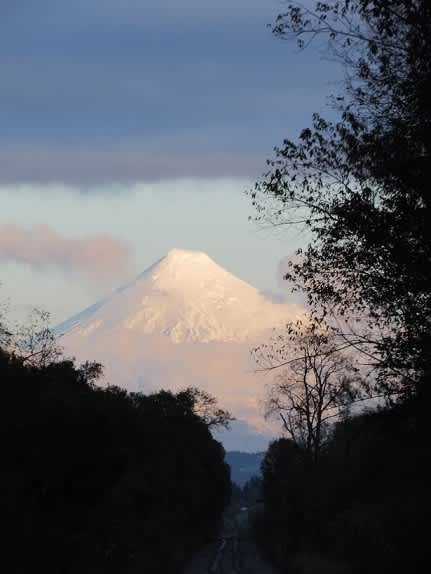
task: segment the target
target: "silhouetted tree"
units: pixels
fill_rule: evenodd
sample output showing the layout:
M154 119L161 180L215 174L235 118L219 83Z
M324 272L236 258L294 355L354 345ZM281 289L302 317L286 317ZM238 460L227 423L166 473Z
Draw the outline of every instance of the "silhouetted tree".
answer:
M428 572L430 552L426 533L431 507L429 492L430 468L430 457L428 425L429 389L427 395L407 400L397 406L354 416L337 424L317 462L313 461L306 451L287 438L272 442L262 463L263 489L265 511L256 532L260 544L283 571L306 572L381 573Z
M242 489L242 498L245 505L250 506L254 506L262 501L262 481L261 477L256 476L252 476L244 485Z
M431 172L431 4L424 0L325 0L300 4L288 0L272 31L280 38L296 41L301 49L315 41L343 64L346 73L343 91L332 101L341 118L334 123L314 114L312 127L301 132L298 141L285 140L269 163L269 169L251 193L259 219L280 225L304 225L311 239L308 246L292 258L286 277L306 293L316 324L331 323L337 350L348 348L360 351L371 369L376 368L378 388L388 397L393 393L403 399L338 421L316 461L312 459L306 442L281 439L271 444L262 464L265 511L260 528L256 530L262 545L281 568L293 572L405 573L429 571L430 553L426 534L431 508L429 489L430 472L429 425L431 354L431 240L429 183ZM276 390L276 397L288 398L288 407L299 407L307 428L307 404L298 400L295 387L288 385ZM270 359L282 364L289 342L281 340L281 358L269 347ZM295 363L303 374L307 353L303 352L304 364ZM310 355L320 357L314 349Z
M7 532L3 537L3 566L12 574L40 568L48 574L94 572L178 572L191 555L216 532L231 489L229 468L224 460L224 448L211 435L210 426L225 424L231 417L206 393L201 394L207 407L202 416L198 414L199 390L189 389L176 393L161 391L148 395L132 393L114 386L102 387L97 384L103 368L95 362L77 365L71 360L45 353L43 342L52 340L36 335L26 349L27 336L23 337L24 344L11 352L0 347L0 370L2 413L0 431L2 438L2 471L0 481L0 503Z
M205 391L195 387L189 387L177 393L177 399L184 402L190 409L204 421L208 428L213 429L221 427L227 429L229 428L229 424L235 419L229 412L220 408L217 403L217 399Z
M375 363L379 365L382 383L388 385L388 374L393 374L407 386L416 384L430 368L431 324L431 240L429 184L431 173L431 5L427 0L331 0L303 5L286 1L286 10L278 18L272 30L278 37L297 41L301 49L315 41L326 40L330 56L338 59L345 66L346 76L344 90L333 101L340 114L340 120L334 124L315 114L312 127L302 131L297 142L286 140L276 150L276 158L268 162L269 170L251 192L259 219L279 224L302 224L307 228L312 238L307 248L298 252L300 257L292 263L286 277L307 294L315 313L364 317L369 325L369 334L365 336L352 332L344 336L359 348L372 349Z
M50 314L46 311L36 308L34 308L23 323L10 326L5 320L2 332L3 338L0 331L0 344L9 352L17 355L26 364L37 367L41 367L49 365L62 357L62 351L54 332L50 324Z
M301 446L316 459L329 436L329 430L332 422L347 415L352 403L369 396L367 387L359 375L359 371L352 357L347 355L345 350L340 350L336 338L331 331L313 322L305 323L301 321L295 323L288 323L284 331L272 337L269 343L260 346L253 350L253 355L258 365L265 371L275 371L276 375L268 393L265 408L267 418L276 416L281 418L284 430L297 446Z

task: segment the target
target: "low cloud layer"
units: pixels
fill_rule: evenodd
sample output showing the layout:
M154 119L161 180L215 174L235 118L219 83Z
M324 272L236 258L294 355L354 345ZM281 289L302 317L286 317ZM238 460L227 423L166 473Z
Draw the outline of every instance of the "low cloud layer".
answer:
M61 182L73 185L93 185L143 181L168 180L192 177L198 178L237 177L248 177L254 179L265 169L265 151L258 154L246 154L194 149L190 144L190 149L181 151L172 146L164 150L145 145L102 147L80 146L4 145L0 143L0 184L21 183Z
M9 224L0 226L0 261L21 263L29 265L33 268L40 270L53 267L65 272L79 273L94 279L118 276L126 274L129 263L129 247L125 241L116 239L106 235L98 235L81 238L68 238L61 235L52 227L45 225L37 225L30 228L24 228Z

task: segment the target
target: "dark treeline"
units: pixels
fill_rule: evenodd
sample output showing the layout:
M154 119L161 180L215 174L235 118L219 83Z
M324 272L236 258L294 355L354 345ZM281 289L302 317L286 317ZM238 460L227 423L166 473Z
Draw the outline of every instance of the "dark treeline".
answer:
M272 443L262 464L265 511L255 526L257 538L264 550L281 569L292 574L299 573L399 573L428 571L430 550L427 538L431 513L429 486L431 461L429 441L429 402L431 398L428 392L391 409L359 415L337 425L331 439L316 462L306 450L300 448L288 439L280 439Z
M232 484L231 505L238 509L246 507L248 508L258 508L258 505L262 503L262 479L260 476L254 475L241 486L237 483L233 482Z
M59 358L39 364L2 350L0 354L0 378L2 385L2 414L1 419L2 453L1 496L2 521L5 528L2 537L2 562L9 574L35 570L47 573L178 572L193 552L216 532L221 514L230 496L230 479L223 448L210 434L207 407L204 416L197 414L197 404L202 398L197 390L189 389L175 394L163 391L148 396L130 393L115 387L102 388L95 385L100 372L99 365L89 364L78 367L71 361ZM221 423L220 411L216 411L216 422Z
M320 2L286 2L272 29L277 37L295 42L301 50L316 41L320 50L341 63L345 71L344 85L331 101L339 119L333 123L315 113L311 127L304 129L296 141L286 139L275 151L275 159L268 161L269 170L250 192L260 220L267 223L305 228L310 242L291 261L285 278L308 297L311 319L307 325L297 323L267 345L252 350L263 365L278 372L268 408L281 419L286 437L272 443L262 463L264 511L255 525L257 540L283 573L399 573L428 571L431 554L427 534L431 517L429 412L431 401L431 193L431 4L424 0L329 0Z

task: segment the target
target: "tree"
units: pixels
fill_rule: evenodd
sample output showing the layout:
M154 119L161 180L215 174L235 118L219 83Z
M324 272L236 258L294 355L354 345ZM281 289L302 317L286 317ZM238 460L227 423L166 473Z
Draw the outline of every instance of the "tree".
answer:
M330 331L318 326L312 322L305 325L300 322L288 324L285 332L276 335L267 343L253 350L255 361L265 370L276 370L277 374L269 391L265 409L267 417L277 416L281 418L284 430L297 446L303 448L316 460L330 433L331 423L345 416L353 403L368 396L367 388L362 379L352 357L347 356L344 351L339 349L336 338Z
M50 364L34 365L0 348L0 374L3 410L0 422L0 431L5 439L2 444L2 469L0 502L7 527L3 539L5 552L4 559L10 572L23 572L42 565L45 573L96 571L105 572L136 572L142 570L149 573L182 571L186 561L217 531L231 491L229 468L224 460L224 448L211 435L207 422L195 413L189 393L162 391L148 395L132 393L114 386L102 387L96 384L101 372L100 364L88 363L78 366L71 360L56 360Z
M60 359L63 354L63 350L59 345L55 334L50 325L50 314L46 311L34 308L23 325L16 325L7 328L6 323L0 325L0 344L8 351L13 354L24 363L36 367L42 367L47 366Z
M228 411L220 408L217 403L217 399L205 391L195 387L188 387L177 394L178 401L183 401L185 405L206 424L209 429L213 429L221 427L227 429L229 428L229 424L235 419Z
M431 171L431 5L425 0L334 0L314 3L314 10L288 1L285 13L279 15L273 29L276 36L297 42L302 49L314 41L325 38L327 51L344 65L346 76L343 92L333 100L341 119L334 124L315 114L312 126L302 131L297 142L286 140L275 150L276 158L268 162L270 168L250 193L257 210L257 219L277 224L302 225L312 234L309 246L297 252L301 257L290 265L286 278L306 293L313 312L321 316L363 317L368 327L368 335L357 336L356 332L343 333L345 340L373 355L383 383L391 374L406 392L415 391L418 383L431 368L431 240L429 183Z

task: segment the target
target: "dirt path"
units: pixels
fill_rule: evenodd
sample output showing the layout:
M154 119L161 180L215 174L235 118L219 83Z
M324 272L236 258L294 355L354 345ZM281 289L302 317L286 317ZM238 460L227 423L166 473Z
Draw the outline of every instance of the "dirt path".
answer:
M186 570L184 574L277 574L273 567L269 565L260 557L258 549L249 536L248 529L248 516L243 512L232 519L226 519L219 539L206 547L197 555Z

